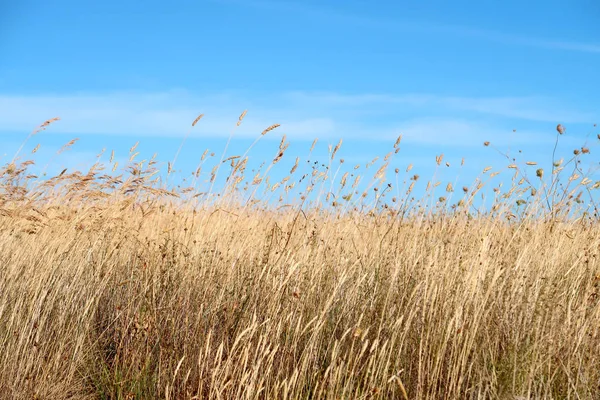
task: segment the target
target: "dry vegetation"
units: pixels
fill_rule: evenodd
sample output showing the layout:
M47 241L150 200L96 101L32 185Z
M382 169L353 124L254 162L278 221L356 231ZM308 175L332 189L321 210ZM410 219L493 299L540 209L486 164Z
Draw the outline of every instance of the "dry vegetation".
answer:
M588 146L578 150L571 160L559 161L546 173L534 165L535 177L527 177L527 163L508 165L514 184L507 190L496 187L489 191L495 203L486 210L475 210L474 199L491 184L493 172L486 170L472 187L458 188L443 183L444 197L433 196L434 180L422 200L409 197L419 176L406 170L406 187L399 198L390 198L398 183L388 184L384 176L391 160L389 154L362 195L354 181L335 158L341 144L331 149L327 167L303 175L296 165L285 181L268 183L268 171L281 159L287 147L285 137L267 168L248 177L246 156L222 158L205 178L210 188L220 177L228 183L218 194L190 189L167 190L154 169L154 160L135 163L135 147L126 174L103 174L99 163L86 173L64 171L50 180L28 175L29 162L12 161L0 171L0 398L67 399L235 398L432 399L600 398L600 235L592 190L598 186L580 168L582 157L590 157ZM283 194L297 189L299 201L286 204L260 202L260 193Z

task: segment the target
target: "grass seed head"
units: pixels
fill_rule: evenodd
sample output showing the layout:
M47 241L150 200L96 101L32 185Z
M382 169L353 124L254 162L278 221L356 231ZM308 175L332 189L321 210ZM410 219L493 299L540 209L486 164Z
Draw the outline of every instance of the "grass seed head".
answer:
M204 115L205 114L201 114L196 117L196 118L192 123L192 127L194 127L200 120Z
M263 136L267 134L269 132L279 127L281 125L279 124L274 124L268 127L264 130L262 131L261 136Z

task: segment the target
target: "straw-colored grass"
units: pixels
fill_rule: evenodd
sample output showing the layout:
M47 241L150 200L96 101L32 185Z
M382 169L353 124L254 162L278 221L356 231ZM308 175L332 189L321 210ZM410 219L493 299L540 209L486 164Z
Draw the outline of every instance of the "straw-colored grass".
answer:
M277 208L244 195L258 190L241 188L246 158L222 158L231 164L230 183L218 201L189 192L175 192L159 186L151 164L131 164L128 176L101 176L99 164L86 174L63 172L61 176L36 184L27 174L27 165L10 163L0 173L0 398L203 399L433 399L600 398L600 233L592 217L570 217L578 193L561 195L554 180L542 181L543 173L537 173L536 196L522 197L533 189L520 176L486 213L473 213L473 200L485 181L455 191L449 183L443 196L463 196L453 209L446 200L410 200L417 175L395 200L382 195L396 189L381 179L392 160L386 160L362 196L347 192L346 179L326 205L324 193L310 193L329 177L329 169L307 174L304 201ZM287 147L283 139L274 159L269 161L259 186ZM276 187L270 194L292 190L290 178ZM568 188L589 193L580 178ZM320 205L308 202L319 195ZM515 195L528 202L515 204Z

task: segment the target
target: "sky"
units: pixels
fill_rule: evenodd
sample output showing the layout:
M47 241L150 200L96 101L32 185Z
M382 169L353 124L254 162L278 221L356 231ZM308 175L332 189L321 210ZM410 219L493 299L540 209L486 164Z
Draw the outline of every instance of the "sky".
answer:
M467 161L461 170L447 170L445 176L472 179L488 164L505 162L504 154L550 163L559 122L567 128L558 153L566 156L589 139L595 145L600 108L598 68L600 64L600 4L592 0L564 1L445 2L287 0L121 1L83 2L67 0L45 1L23 0L16 2L0 1L0 165L11 161L28 134L43 121L56 116L62 119L26 142L19 156L24 160L38 143L41 147L35 158L54 170L91 165L102 149L115 150L117 159L127 162L129 148L139 141L138 149L146 158L155 153L162 162L172 161L180 148L176 167L186 174L195 169L205 148L220 157L230 134L235 131L225 157L245 151L266 127L279 122L280 127L266 135L250 154L255 162L273 157L283 133L290 142L288 166L296 156L307 158L312 139L320 138L315 155L327 158L327 146L344 141L340 154L349 163L363 163L389 152L399 134L403 134L402 149L391 164L403 168L412 163L425 176L433 173L435 156L444 153L454 169L464 157ZM68 152L54 155L61 146L75 137L80 139ZM192 121L202 112L205 117L190 131ZM239 115L246 109L248 114L234 131ZM497 150L483 147L482 142L490 140Z

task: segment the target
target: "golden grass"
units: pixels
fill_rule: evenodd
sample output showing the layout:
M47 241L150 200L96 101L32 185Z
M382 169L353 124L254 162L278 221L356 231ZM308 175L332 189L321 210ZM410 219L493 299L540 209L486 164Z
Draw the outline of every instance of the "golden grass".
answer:
M254 196L261 184L269 195L294 190L299 159L283 182L268 183L270 168L282 158L287 145L284 138L266 170L250 177L257 188L241 188L247 158L223 155L217 167L231 160L228 184L217 201L188 189L168 190L156 178L155 161L130 163L128 176L99 175L103 166L97 164L87 173L71 172L41 182L26 174L29 163L12 163L0 170L0 398L205 399L315 398L348 399L433 399L600 398L600 232L593 214L572 214L593 185L580 177L559 187L560 170L547 183L538 169L537 184L529 181L522 166L510 163L516 174L512 187L494 192L496 200L487 212L474 212L473 199L492 178L486 169L479 180L455 194L452 183L446 183L446 196L464 196L453 206L445 196L432 206L433 191L418 201L409 197L419 176L413 175L405 196L387 200L386 193L397 189L383 178L391 158L378 169L368 187L371 194L346 187L348 171L341 178L337 193L311 193L313 188L331 177L328 169L305 174L304 201L273 206ZM581 175L576 158L561 165L575 165L573 174ZM320 204L308 203L315 194L322 199ZM213 189L215 168L208 183ZM441 184L430 180L430 190ZM342 141L330 153L331 161Z

